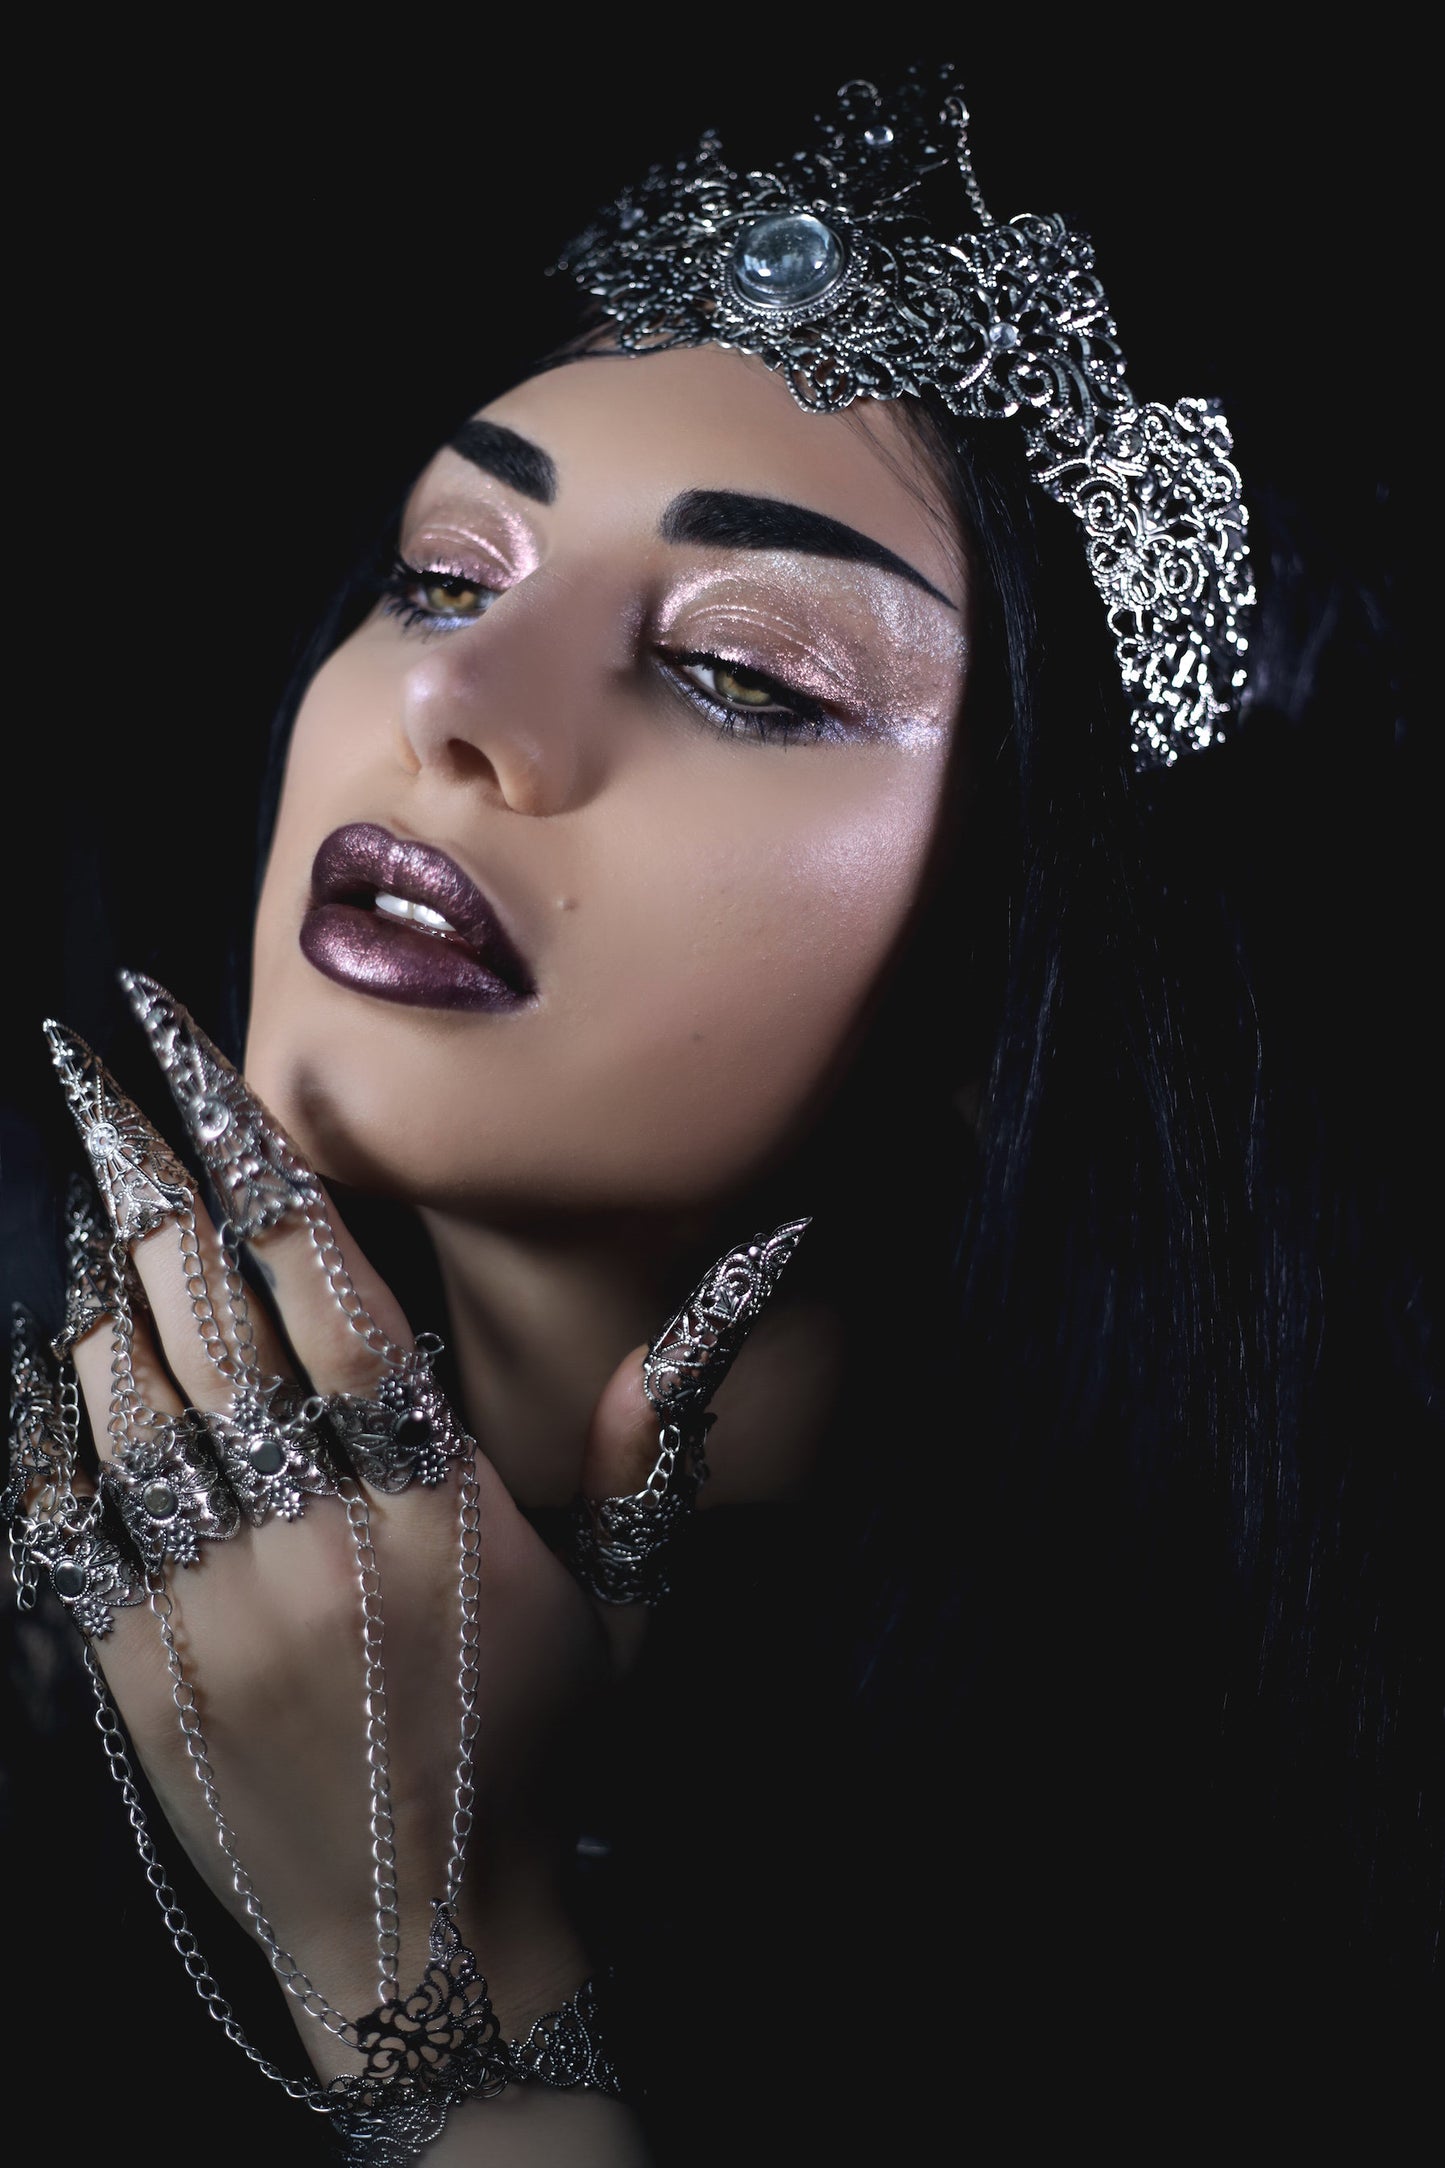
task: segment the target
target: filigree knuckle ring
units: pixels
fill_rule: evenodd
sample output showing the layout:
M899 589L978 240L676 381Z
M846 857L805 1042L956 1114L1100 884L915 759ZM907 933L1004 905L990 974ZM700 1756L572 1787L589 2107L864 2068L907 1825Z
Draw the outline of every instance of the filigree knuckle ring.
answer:
M239 1387L224 1410L187 1410L192 1435L206 1447L249 1524L259 1526L274 1514L289 1522L301 1517L307 1495L336 1495L339 1487L336 1468L320 1427L326 1412L327 1400L277 1378L267 1378Z
M106 1525L102 1501L97 1498L82 1502L71 1499L59 1514L30 1521L26 1533L32 1555L48 1569L53 1591L87 1637L102 1638L112 1630L114 1611L144 1604L150 1591L133 1554L116 1542Z
M399 1493L415 1480L430 1488L442 1483L453 1464L474 1450L474 1441L461 1426L434 1377L434 1366L443 1344L435 1334L422 1334L400 1364L387 1371L372 1395L333 1394L328 1401L329 1422L359 1480L383 1494Z
M102 1493L113 1503L148 1573L159 1574L168 1563L188 1567L199 1560L201 1542L227 1540L241 1527L241 1506L223 1477L215 1453L197 1433L190 1411L131 1438L101 1471Z

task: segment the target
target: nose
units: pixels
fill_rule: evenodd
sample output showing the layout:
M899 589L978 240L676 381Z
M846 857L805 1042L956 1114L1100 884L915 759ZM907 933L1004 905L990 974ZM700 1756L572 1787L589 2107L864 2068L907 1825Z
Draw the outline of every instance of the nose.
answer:
M588 636L575 620L559 625L557 585L541 570L498 597L480 620L461 631L435 636L407 668L402 690L400 725L405 746L417 767L473 790L506 810L533 815L558 814L583 803L599 784L606 752L596 722L596 701L587 697Z

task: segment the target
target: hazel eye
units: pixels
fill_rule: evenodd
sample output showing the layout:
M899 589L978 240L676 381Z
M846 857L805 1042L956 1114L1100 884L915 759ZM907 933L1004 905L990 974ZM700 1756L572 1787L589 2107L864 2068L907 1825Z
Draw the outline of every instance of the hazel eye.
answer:
M700 687L725 706L741 710L758 711L793 712L796 703L790 701L775 681L744 666L729 664L715 658L697 657L684 664L688 674Z
M491 598L490 592L460 577L428 575L417 583L420 606L436 618L463 618L480 614Z
M419 567L398 556L381 582L384 613L399 620L404 630L443 632L466 626L480 618L495 598L495 591L463 572L437 567Z

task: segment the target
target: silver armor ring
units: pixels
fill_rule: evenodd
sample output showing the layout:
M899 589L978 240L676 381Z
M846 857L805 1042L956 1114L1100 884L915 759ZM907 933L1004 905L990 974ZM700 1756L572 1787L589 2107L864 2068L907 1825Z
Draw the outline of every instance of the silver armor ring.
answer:
M443 1482L452 1465L471 1451L475 1443L458 1423L448 1400L434 1380L434 1364L443 1344L435 1334L421 1334L403 1362L386 1373L372 1395L333 1394L327 1403L330 1423L355 1473L368 1487L386 1494L402 1491L416 1479L429 1488Z
M186 1566L198 1561L201 1541L228 1540L241 1526L241 1507L222 1476L214 1451L196 1434L190 1411L130 1440L101 1472L101 1488L119 1513L148 1573L160 1573L168 1562Z
M55 1594L85 1634L98 1639L111 1632L115 1610L145 1603L149 1590L134 1557L113 1540L106 1528L100 1499L84 1501L68 1501L69 1510L27 1523L26 1540L32 1554L47 1566Z
M258 1527L274 1513L289 1522L301 1516L307 1495L336 1495L339 1486L334 1462L319 1427L327 1409L326 1399L273 1376L239 1386L225 1410L187 1410L190 1433L213 1458L223 1480L250 1524Z

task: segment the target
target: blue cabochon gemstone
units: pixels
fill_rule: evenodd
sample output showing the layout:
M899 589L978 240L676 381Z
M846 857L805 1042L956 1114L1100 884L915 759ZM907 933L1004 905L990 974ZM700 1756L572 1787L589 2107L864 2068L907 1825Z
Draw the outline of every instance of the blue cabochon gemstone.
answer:
M837 236L823 221L807 213L769 215L750 226L737 243L732 257L732 275L736 288L749 303L792 308L818 299L841 279L845 266L844 250Z

